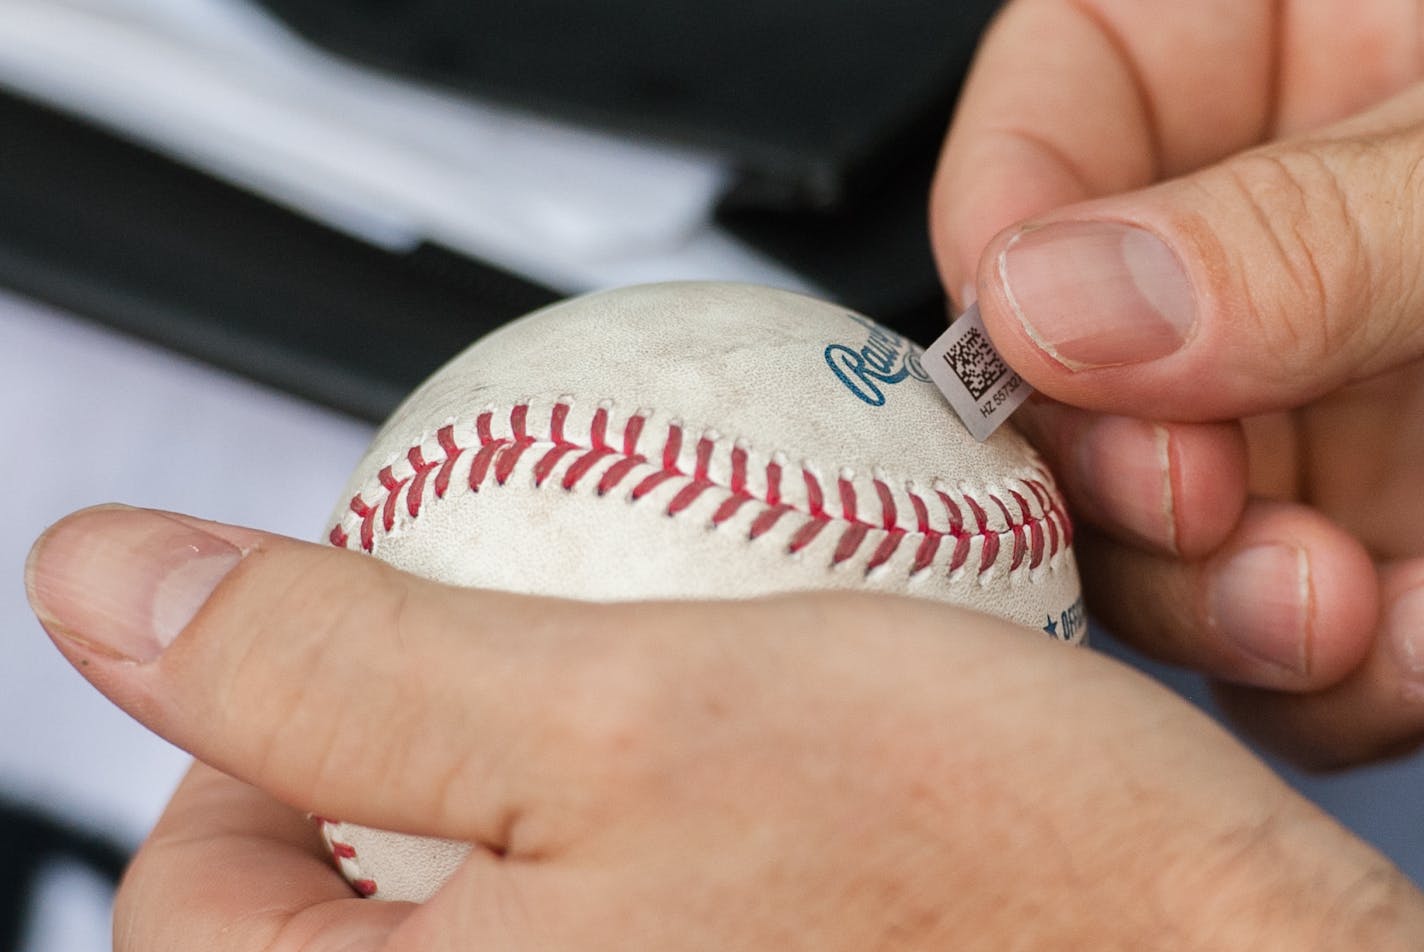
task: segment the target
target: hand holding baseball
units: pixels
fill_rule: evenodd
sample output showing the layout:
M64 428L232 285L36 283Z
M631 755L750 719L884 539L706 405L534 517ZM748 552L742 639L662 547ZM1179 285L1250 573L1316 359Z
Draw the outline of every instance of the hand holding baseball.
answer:
M1162 658L1200 668L1223 680L1222 698L1248 728L1309 764L1338 764L1408 750L1424 735L1424 425L1424 306L1421 297L1420 153L1424 146L1424 91L1416 5L1387 2L1025 2L1010 4L985 40L945 148L934 200L936 246L947 286L962 298L977 288L983 316L1004 356L1048 398L1019 415L1051 461L1077 514L1091 525L1078 538L1089 604L1111 628Z
M1146 948L1173 934L1187 947L1415 949L1424 933L1424 899L1379 857L1287 789L1199 713L1144 679L1090 652L1073 650L1001 621L925 600L826 594L734 603L592 605L445 587L352 553L168 514L108 507L67 518L40 540L28 571L31 597L60 649L105 695L209 765L195 767L127 877L116 911L118 952L423 949L815 949ZM423 906L357 900L331 866L304 811L480 844L445 890Z

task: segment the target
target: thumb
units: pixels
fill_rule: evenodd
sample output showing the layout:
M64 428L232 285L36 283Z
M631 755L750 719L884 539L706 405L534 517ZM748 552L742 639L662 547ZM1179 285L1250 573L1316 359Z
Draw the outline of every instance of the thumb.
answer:
M1420 186L1418 156L1424 153L1424 91L1416 90L1317 138L1278 144L1248 152L1196 173L1134 193L1073 205L999 234L987 247L978 272L981 313L1006 359L1039 389L1062 401L1087 408L1165 419L1194 420L1226 419L1295 406L1352 381L1375 375L1424 354L1421 272L1424 219L1412 213Z
M410 576L366 556L181 516L115 506L86 510L56 523L36 544L26 569L27 588L36 613L63 653L95 686L145 725L197 757L294 807L384 828L503 846L518 815L538 809L551 776L562 781L600 751L587 748L602 735L586 715L594 697L607 706L611 689L596 674L604 624L598 607L452 588Z

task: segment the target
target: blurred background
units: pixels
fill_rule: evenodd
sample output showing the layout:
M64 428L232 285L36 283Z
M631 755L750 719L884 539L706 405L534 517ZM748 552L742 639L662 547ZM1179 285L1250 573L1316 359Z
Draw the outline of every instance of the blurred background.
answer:
M422 377L486 330L564 294L646 280L716 278L758 281L841 300L927 343L946 322L925 233L925 203L935 152L976 39L997 5L993 0L820 0L812 17L801 0L600 0L489 0L466 4L445 0L0 0L0 441L13 455L0 472L8 529L0 543L0 614L9 650L0 688L0 952L84 952L108 948L112 884L185 767L185 758L110 707L55 654L25 605L20 580L29 541L66 511L109 500L183 511L315 539L375 425ZM1418 758L1339 777L1285 776L1424 883L1424 832L1404 807L1424 777ZM1096 629L1095 644L1141 665L1209 708L1196 679L1141 662Z

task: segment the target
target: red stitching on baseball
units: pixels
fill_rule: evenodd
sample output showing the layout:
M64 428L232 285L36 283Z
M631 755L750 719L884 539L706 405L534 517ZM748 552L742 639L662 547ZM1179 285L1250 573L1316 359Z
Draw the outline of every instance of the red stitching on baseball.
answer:
M734 444L731 454L732 469L731 480L731 493L738 495L747 496L747 472L748 454L743 446Z
M952 573L963 567L968 558L969 551L972 534L964 531L963 520L961 511L955 502L943 491L935 490L937 496L944 506L950 523L950 530L949 535L955 539L955 548L951 555L949 569Z
M647 462L646 457L636 451L645 420L644 416L639 414L631 417L625 426L622 453L622 457L609 468L599 482L596 491L601 496L617 486L637 466ZM571 490L572 486L566 476L565 487ZM605 412L605 420L607 412L600 408L600 412Z
M406 456L414 472L406 490L406 510L412 518L418 517L425 493L425 485L432 472L438 473L446 469L450 464L447 457L445 462L438 461L426 462L419 446L411 448ZM443 495L437 490L437 498Z
M714 433L700 436L690 474L679 465L684 443L684 426L670 422L656 460L637 451L647 419L643 412L631 416L623 426L621 447L609 443L609 412L605 405L594 410L585 440L567 431L571 405L562 400L551 407L547 438L530 433L528 403L515 404L509 411L509 437L494 436L494 411L478 413L474 424L478 447L471 458L467 486L477 493L492 478L499 486L507 483L526 452L543 449L532 468L534 486L543 487L567 458L574 456L558 483L571 492L602 462L614 457L595 485L600 496L622 485L639 466L656 467L634 485L629 496L635 502L672 480L681 483L664 512L673 518L692 508L707 492L720 490L726 494L709 517L713 527L725 524L750 504L759 508L748 529L748 539L761 537L789 514L803 517L786 546L790 555L806 550L833 522L840 526L830 561L836 566L856 558L872 530L884 532L865 565L867 574L890 561L910 533L919 536L909 573L914 575L931 567L947 537L954 542L946 570L953 574L968 563L974 538L982 540L977 572L984 575L997 561L1004 543L1011 542L1009 572L1026 565L1033 570L1071 543L1071 526L1054 491L1039 477L1019 480L1040 506L1040 517L1025 493L1008 487L1005 497L987 492L981 499L961 490L957 499L939 488L930 490L943 508L948 530L932 527L925 494L911 485L904 489L914 515L914 530L901 527L894 489L879 476L871 480L880 511L877 518L861 512L861 499L849 473L836 479L839 512L828 511L825 487L809 467L800 467L806 495L802 508L783 499L783 464L778 456L765 463L765 488L752 486L747 448L735 442L730 449L728 475L721 480L713 476L718 443ZM350 512L359 525L359 547L371 552L377 532L393 532L403 493L407 515L419 518L427 490L444 499L452 482L455 464L473 447L459 445L453 424L437 430L438 458L418 444L404 454L411 474L399 477L391 466L382 467L377 476L381 496L368 502L359 492L350 502ZM332 546L350 547L355 539L340 523L328 533ZM992 529L987 506L1003 514L1005 529Z
M360 519L360 536L362 548L369 552L374 544L374 521L379 511L379 507L367 505L359 493L350 500L349 509Z
M881 505L882 521L881 528L888 533L872 555L866 569L867 574L886 562L893 556L905 534L905 530L899 528L897 524L898 510L890 487L881 478L876 478L872 481Z
M782 505L781 491L782 465L774 458L767 463L766 472L768 484L766 501L769 506L776 507Z
M631 497L634 501L638 500L666 481L686 475L675 469L664 469L655 472L641 481L631 492Z
M911 503L916 515L917 532L924 537L917 549L911 574L916 574L931 565L940 545L943 535L932 530L928 521L928 510L923 498L915 492L910 495Z
M491 430L493 413L486 412L479 415L476 422L477 437L481 446L473 459L468 478L468 488L477 493L484 481L494 455L505 445L505 441L493 437Z
M872 526L858 517L856 493L853 484L843 474L837 481L842 504L843 519L851 524L850 528L843 532L832 558L832 564L839 564L852 558L861 545ZM872 565L867 566L867 572L877 564L883 563L884 559L877 563L872 555ZM882 547L877 547L876 555L880 554ZM882 507L885 497L881 495ZM893 514L893 507L889 512Z
M713 525L717 526L733 517L742 506L753 498L747 488L747 469L748 455L744 447L734 444L731 454L732 470L730 484L730 495L718 508L712 518Z
M603 458L616 452L611 448L605 446L594 448L583 455L570 466L561 483L564 490L572 491L580 480ZM600 496L606 491L601 482L598 488Z
M401 490L410 480L409 476L405 479L396 479L390 466L386 466L379 472L378 478L387 495L381 509L381 515L383 530L388 533L393 529L396 519L396 508Z
M598 495L604 495L618 485L634 468L646 462L646 458L640 455L624 457L613 464L600 480L597 489Z
M867 574L886 562L890 559L898 548L906 533L904 529L895 528L888 530L886 537L876 549L866 567Z
M608 412L606 407L599 407L595 412L590 425L592 448L581 456L570 466L561 482L562 487L568 491L572 491L580 480L601 460L616 451L607 443L607 434ZM598 489L599 496L605 494L607 488L601 480Z
M882 479L876 478L873 482L881 503L883 519L881 528L890 531L895 531L897 519L897 509L891 489Z
M1028 501L1022 494L1010 489L1010 494L1018 504L1022 517L1022 526L1027 528L1029 539L1029 567L1033 569L1038 567L1042 562L1045 556L1045 542L1042 521L1032 518L1032 510Z
M856 510L856 497L854 486L843 474L837 481L837 487L841 500L843 518L850 523L858 522Z
M640 482L632 491L631 498L636 501L669 479L686 476L677 466L677 460L681 450L682 432L681 425L675 422L669 424L668 435L665 440L662 455L662 468Z
M812 543L830 521L832 517L824 510L824 494L819 480L815 474L803 467L802 474L807 493L810 518L793 535L787 547L789 553L797 553Z
M1022 564L1028 549L1027 540L1022 525L1016 523L1006 504L996 495L989 493L989 497L1002 513L1013 537L1013 546L1011 558L1010 571L1016 570Z
M536 441L527 431L527 422L528 404L516 404L511 411L511 426L514 438L495 456L494 473L496 481L500 486L504 485L512 474L520 458ZM560 403L555 407L564 406L567 413L567 405ZM558 416L556 409L554 417Z
M972 497L965 495L964 500L974 517L977 525L978 534L984 538L984 544L982 548L979 569L980 574L986 573L997 559L1001 545L1000 536L996 533L990 533L987 513L983 506ZM991 495L990 498L997 502L997 498ZM1003 508L1002 503L998 505Z
M811 544L828 523L830 519L823 517L809 519L795 532L787 547L789 553L795 554Z
M437 440L445 454L445 461L440 467L434 485L434 490L437 498L443 499L448 491L450 480L456 463L463 454L465 450L455 442L454 429L453 425L446 425L437 432Z
M590 424L591 441L595 449L608 449L606 434L608 418L608 412L606 407L601 406L596 409Z
M580 448L564 437L564 422L568 413L568 404L557 403L551 415L550 440L554 445L534 466L535 486L541 486L556 465L566 454Z
M852 558L865 538L870 527L858 522L842 533L832 558L832 564L839 564Z
M668 434L665 441L662 457L662 467L666 471L682 472L677 469L677 461L681 451L682 439L682 426L676 422L669 423Z
M668 516L674 516L692 505L705 490L714 487L708 476L711 457L715 445L711 439L705 436L699 440L696 452L696 460L693 475L690 482L673 497L666 510Z
M824 495L818 478L810 471L803 467L802 474L808 497L808 505L812 518L821 519L829 519L824 508Z
M370 897L378 891L378 886L374 879L358 875L360 868L356 850L352 844L337 840L335 834L336 822L320 816L312 816L328 844L332 856L338 861L337 866L354 890L363 897ZM357 872L353 875L347 875L346 864L355 867Z

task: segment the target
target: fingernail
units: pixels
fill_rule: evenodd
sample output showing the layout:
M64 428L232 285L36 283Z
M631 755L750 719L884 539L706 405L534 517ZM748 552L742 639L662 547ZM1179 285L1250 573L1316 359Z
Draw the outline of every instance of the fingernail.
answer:
M150 511L115 506L89 510L64 519L45 533L33 547L26 568L26 586L34 610L49 631L124 660L142 663L155 661L191 620L223 578L242 559L242 551L230 543L166 515Z
M1196 324L1196 304L1191 284L1177 255L1158 237L1142 228L1114 221L1056 222L1026 229L1013 236L999 257L999 271L1013 311L1036 344L1070 371L1137 363L1164 357L1180 349Z
M1210 621L1222 635L1252 657L1303 675L1309 670L1311 588L1308 557L1304 550L1288 544L1263 544L1238 552L1216 570L1211 582L1209 598Z
M1424 694L1424 586L1407 592L1395 600L1389 609L1386 618L1386 633L1398 664L1408 680L1416 687L1412 693Z
M1092 493L1104 516L1152 547L1175 553L1177 549L1175 503L1170 472L1170 437L1165 427L1147 421L1105 415L1094 420L1079 439L1073 459L1077 484Z

